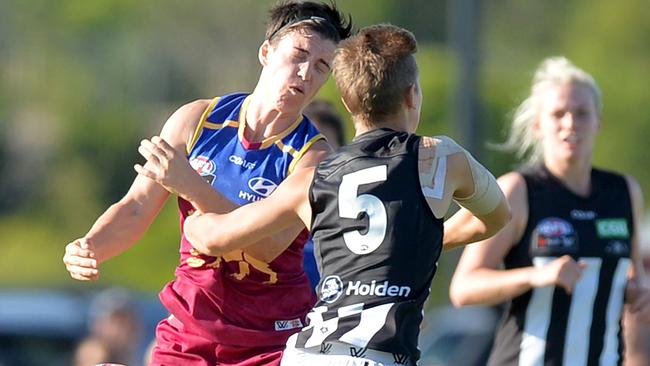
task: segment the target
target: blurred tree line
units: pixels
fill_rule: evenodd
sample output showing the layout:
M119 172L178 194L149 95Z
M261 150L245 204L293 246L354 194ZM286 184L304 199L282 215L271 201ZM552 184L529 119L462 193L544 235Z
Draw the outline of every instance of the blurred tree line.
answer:
M124 195L135 175L131 165L142 160L136 150L140 139L157 134L168 115L187 101L235 91L252 91L258 75L257 48L263 39L265 15L273 0L204 1L100 0L85 2L74 0L7 0L0 2L0 234L4 240L0 266L0 286L88 286L71 281L61 262L64 244L85 234L101 211ZM650 104L647 75L650 70L650 25L645 0L626 1L582 0L531 2L509 0L494 2L480 2L478 91L480 96L477 124L484 131L486 141L502 142L510 111L527 95L533 70L544 57L563 54L594 75L604 91L604 121L595 156L597 165L637 176L648 196L650 191L650 170L646 169L650 119L644 108ZM411 29L421 43L418 58L425 101L419 133L458 135L450 105L457 83L458 56L448 44L449 3L442 0L344 0L338 0L341 9L352 14L356 28L385 21ZM127 253L102 265L102 284L120 284L154 292L173 276L179 241L175 202L172 198L144 238ZM516 164L511 155L486 150L479 158L498 176ZM446 286L455 261L441 261L441 272L434 285L433 302L446 302ZM321 91L320 97L334 101L343 112L332 80Z

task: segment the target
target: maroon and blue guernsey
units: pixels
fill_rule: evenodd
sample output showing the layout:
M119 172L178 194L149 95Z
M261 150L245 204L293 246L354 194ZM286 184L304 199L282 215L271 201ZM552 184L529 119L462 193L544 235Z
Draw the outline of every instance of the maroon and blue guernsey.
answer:
M303 267L303 247L308 237L304 230L281 255L269 263L257 259L241 251L234 251L221 257L213 257L199 254L182 234L180 250L180 263L176 270L176 279L164 287L160 294L160 299L170 312L174 321L182 323L183 330L231 349L241 347L249 350L254 347L281 351L290 335L300 330L305 324L305 315L314 303L315 299ZM232 94L214 99L203 115L188 150L190 165L227 199L240 206L267 197L290 174L301 157L312 144L323 137L307 118L301 117L288 129L259 143L249 143L244 139L245 117L249 97L245 94ZM195 210L189 202L179 198L181 229L185 218Z

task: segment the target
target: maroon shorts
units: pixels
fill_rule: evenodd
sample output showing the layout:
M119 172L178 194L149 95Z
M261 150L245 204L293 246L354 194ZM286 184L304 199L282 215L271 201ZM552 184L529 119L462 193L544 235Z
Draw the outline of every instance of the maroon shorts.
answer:
M156 345L153 350L150 365L172 365L213 366L217 365L230 366L279 366L285 346L257 347L247 347L224 345L198 335L190 333L185 331L182 323L174 317L170 317L161 321L156 328Z

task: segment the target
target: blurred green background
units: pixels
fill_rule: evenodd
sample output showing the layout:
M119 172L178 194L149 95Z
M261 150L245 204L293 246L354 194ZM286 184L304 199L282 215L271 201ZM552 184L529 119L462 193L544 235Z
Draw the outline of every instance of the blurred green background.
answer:
M0 261L0 287L84 287L118 285L154 293L172 278L178 258L179 235L175 202L172 198L143 239L126 253L103 264L100 282L91 285L70 280L61 261L64 245L85 233L100 213L124 194L135 176L132 165L142 160L136 150L140 139L157 133L169 114L188 101L235 91L252 91L258 76L257 48L263 39L266 11L275 2L264 0L213 1L45 0L3 0L0 4L0 236L3 240ZM564 55L595 76L604 91L604 122L595 153L595 164L637 176L645 191L650 193L650 170L648 166L650 131L650 81L650 19L647 12L647 0L616 2L606 0L476 1L478 20L470 20L477 31L477 74L478 108L474 122L483 131L485 141L502 142L509 113L526 96L534 69L545 56ZM450 44L450 1L428 0L338 0L341 9L352 14L356 28L384 21L411 29L420 42L419 61L425 99L420 134L447 134L465 143L456 123L453 99L458 90L459 55ZM429 303L447 303L447 286L458 252L444 254ZM510 155L479 149L479 158L498 176L516 164ZM319 96L332 101L344 112L331 79Z

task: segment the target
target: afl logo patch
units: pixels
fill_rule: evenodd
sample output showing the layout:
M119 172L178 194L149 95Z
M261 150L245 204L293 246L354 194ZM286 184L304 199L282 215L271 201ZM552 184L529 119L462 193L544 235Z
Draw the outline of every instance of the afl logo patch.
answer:
M578 244L577 235L572 225L568 222L559 218L551 217L540 221L536 227L533 234L533 246L538 249L559 249L565 252L573 252L578 250Z
M214 173L216 169L215 163L208 158L204 156L198 156L198 157L191 159L190 162L191 167L201 175L201 176L210 175Z
M267 197L276 189L277 185L276 183L266 178L261 177L257 177L249 180L248 185L251 190L260 196Z
M339 299L343 292L343 283L339 276L335 275L331 275L323 279L320 291L320 299L327 303L333 303Z

